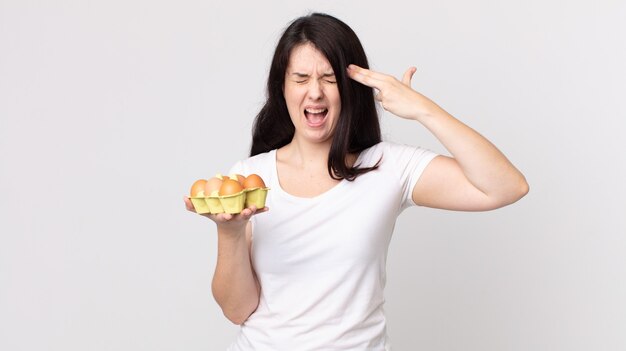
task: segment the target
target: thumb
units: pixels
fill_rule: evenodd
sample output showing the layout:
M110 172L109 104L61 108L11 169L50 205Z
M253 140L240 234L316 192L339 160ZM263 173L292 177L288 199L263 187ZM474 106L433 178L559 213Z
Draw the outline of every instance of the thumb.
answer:
M402 83L410 87L411 85L411 81L412 77L416 71L417 70L416 67L410 67L404 74L402 79Z

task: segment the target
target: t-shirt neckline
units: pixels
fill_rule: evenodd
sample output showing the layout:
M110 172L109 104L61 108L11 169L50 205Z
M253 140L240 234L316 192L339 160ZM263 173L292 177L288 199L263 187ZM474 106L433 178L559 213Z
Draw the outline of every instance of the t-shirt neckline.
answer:
M283 197L295 202L314 202L319 201L324 198L331 195L336 192L344 186L349 181L344 178L337 184L324 192L313 197L302 197L293 195L284 190L280 184L277 169L277 148L271 151L270 157L272 164L272 174L273 172L272 181L272 188L277 190L275 191ZM354 164L358 164L359 161L364 152L364 150L359 153L356 160Z

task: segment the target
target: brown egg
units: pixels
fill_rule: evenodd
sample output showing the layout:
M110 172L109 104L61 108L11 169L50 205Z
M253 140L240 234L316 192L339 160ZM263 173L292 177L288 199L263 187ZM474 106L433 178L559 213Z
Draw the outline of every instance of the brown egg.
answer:
M263 180L259 175L255 174L250 174L245 179L243 183L243 187L247 189L254 188L266 188L265 184Z
M242 185L237 181L232 179L227 179L223 180L222 184L219 190L219 195L222 196L232 195L241 192L243 189Z
M208 181L204 179L200 179L196 181L195 181L192 186L190 191L190 195L191 197L195 197L204 196L205 186L206 182Z
M229 177L231 179L237 180L242 186L245 179L245 177L243 175L239 174L230 174Z
M213 178L208 179L204 187L204 192L206 196L217 196L218 194L223 181L220 179L216 177L211 177Z
M225 175L223 175L219 173L217 173L215 177L218 178L222 180L229 179L229 177Z

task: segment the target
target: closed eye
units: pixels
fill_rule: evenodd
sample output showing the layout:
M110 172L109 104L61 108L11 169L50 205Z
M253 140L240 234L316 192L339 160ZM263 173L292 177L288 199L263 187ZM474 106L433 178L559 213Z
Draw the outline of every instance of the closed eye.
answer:
M303 73L295 72L291 74L294 76L294 82L301 84L308 82L310 76L311 75ZM320 79L321 78L327 83L332 84L336 84L336 81L334 73L326 73L322 75L321 75Z
M303 83L307 82L310 76L308 74L300 73L299 73L295 72L297 73L292 73L292 77L293 76L295 82L300 84Z
M335 73L324 73L321 78L323 78L327 83L331 83L332 84L336 83L336 78L334 74Z

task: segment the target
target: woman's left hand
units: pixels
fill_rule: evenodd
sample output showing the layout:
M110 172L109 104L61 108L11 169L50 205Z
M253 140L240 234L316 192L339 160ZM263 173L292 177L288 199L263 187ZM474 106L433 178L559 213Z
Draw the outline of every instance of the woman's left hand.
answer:
M423 206L456 210L473 211L494 209L514 202L526 194L528 186L524 177L495 146L481 135L449 114L431 100L411 88L411 79L416 70L413 66L405 72L401 81L391 76L366 69L350 64L347 71L350 78L366 86L379 90L375 100L380 101L384 109L400 117L417 120L440 141L453 157L437 156L424 171L414 188L412 196L414 203Z
M383 108L393 114L403 118L418 120L432 113L438 106L431 100L411 88L411 80L413 75L416 71L416 67L411 67L405 72L401 81L392 76L380 73L351 64L348 67L347 71L350 78L362 84L378 90L375 99L380 102Z

